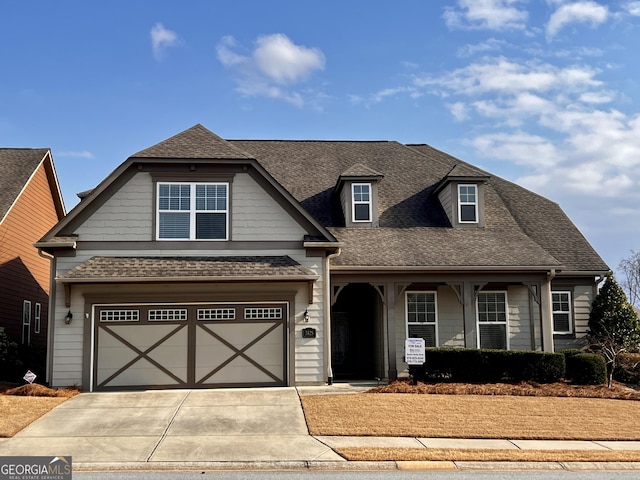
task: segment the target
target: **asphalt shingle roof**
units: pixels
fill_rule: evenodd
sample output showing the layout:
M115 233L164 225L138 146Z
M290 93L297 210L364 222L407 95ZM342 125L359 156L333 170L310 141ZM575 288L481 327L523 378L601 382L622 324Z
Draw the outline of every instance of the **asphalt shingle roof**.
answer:
M354 266L497 267L526 267L539 266L574 271L608 271L607 266L557 204L518 186L426 145L405 145L390 141L293 141L271 140L229 140L233 145L255 157L274 178L279 182L319 221L324 225L343 243L342 254L331 262L336 265ZM333 189L338 177L351 170L371 171L384 175L379 184L379 228L345 228L343 215ZM434 190L447 175L484 177L489 180L485 192L485 228L452 228Z
M317 278L317 274L287 256L240 256L218 257L103 257L97 256L90 259L65 273L60 279L68 281L89 281L94 280L107 281L111 278L115 281L122 281L128 278L158 280L169 278L174 279L178 278L191 279L201 277L221 277L229 279L234 278L268 278L272 280L297 278L303 280L311 280Z
M46 148L0 148L0 220L3 218L18 196L48 151Z

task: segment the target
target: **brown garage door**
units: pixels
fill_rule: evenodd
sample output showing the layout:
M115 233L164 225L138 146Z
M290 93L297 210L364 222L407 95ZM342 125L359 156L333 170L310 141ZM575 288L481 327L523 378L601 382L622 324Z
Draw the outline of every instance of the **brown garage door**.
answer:
M288 303L269 303L160 305L106 305L94 306L94 363L92 386L97 390L136 388L205 388L238 386L283 386L287 384L286 340L288 311Z

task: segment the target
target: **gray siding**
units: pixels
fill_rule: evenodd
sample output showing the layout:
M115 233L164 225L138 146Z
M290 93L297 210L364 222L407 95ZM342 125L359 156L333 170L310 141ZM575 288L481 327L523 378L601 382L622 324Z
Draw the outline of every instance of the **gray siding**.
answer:
M438 196L441 204L450 221L452 225L455 224L456 218L456 214L454 211L456 204L453 199L452 193L453 189L451 183L444 188L440 191Z
M142 172L137 174L109 199L88 219L76 231L81 241L151 241L155 236L153 229L155 219L154 204L154 184L149 173ZM276 200L272 197L247 173L235 175L231 188L230 210L231 240L238 241L301 241L306 232Z

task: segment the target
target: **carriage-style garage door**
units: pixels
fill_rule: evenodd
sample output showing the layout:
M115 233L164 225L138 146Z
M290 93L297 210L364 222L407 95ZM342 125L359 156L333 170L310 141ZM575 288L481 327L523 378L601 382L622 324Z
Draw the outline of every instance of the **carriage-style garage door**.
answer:
M205 388L235 386L282 386L287 384L286 340L288 311L288 303L191 304L187 305L103 305L94 307L94 361L92 386L97 390L128 388Z

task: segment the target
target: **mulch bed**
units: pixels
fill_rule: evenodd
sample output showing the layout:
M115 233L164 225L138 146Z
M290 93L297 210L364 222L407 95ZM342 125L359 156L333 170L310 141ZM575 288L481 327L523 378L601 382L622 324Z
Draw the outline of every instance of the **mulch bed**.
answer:
M540 384L532 382L483 384L463 383L425 383L419 382L414 386L407 380L399 380L386 385L373 388L367 393L398 393L421 394L468 395L503 395L526 396L570 397L583 398L597 398L631 400L640 400L640 391L618 382L614 382L610 388L605 385L574 385L568 382L560 382L545 384Z

